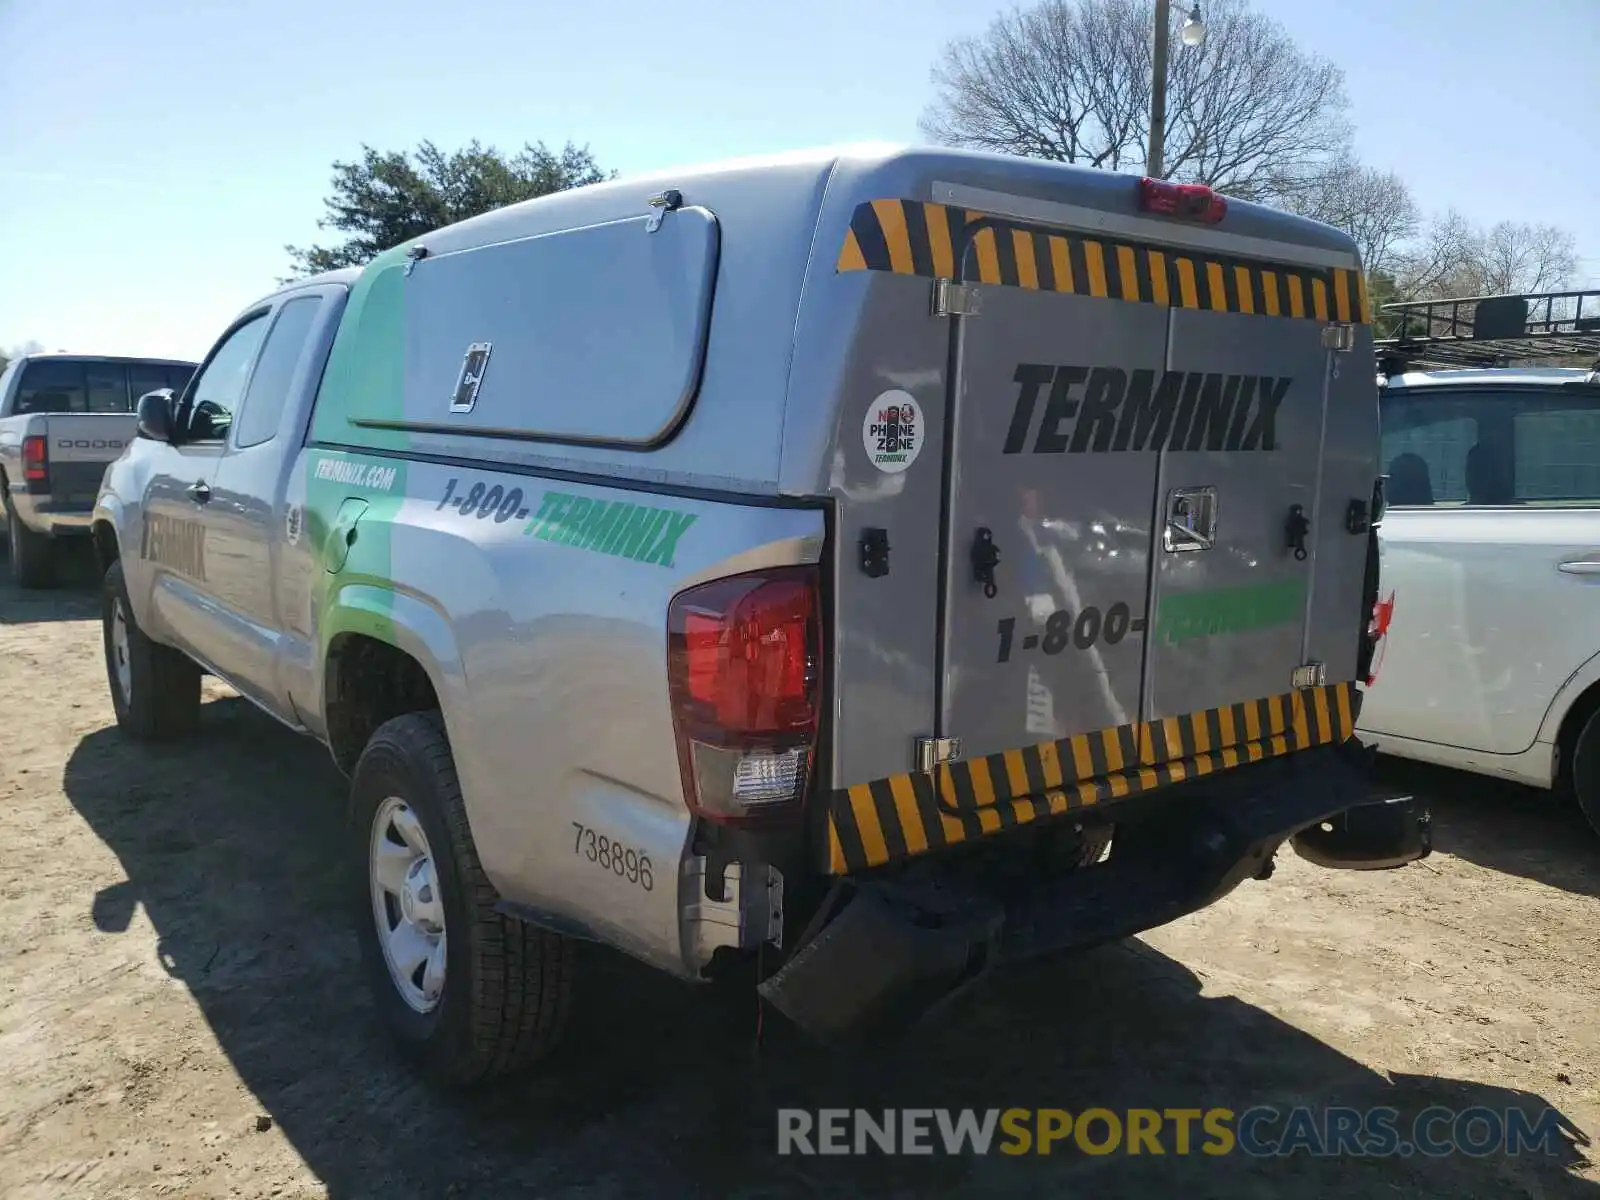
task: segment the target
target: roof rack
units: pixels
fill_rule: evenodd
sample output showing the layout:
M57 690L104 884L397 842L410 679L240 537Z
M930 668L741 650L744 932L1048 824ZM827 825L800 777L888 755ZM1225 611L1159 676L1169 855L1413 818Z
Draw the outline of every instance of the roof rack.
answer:
M1600 367L1600 289L1517 295L1485 296L1393 303L1381 310L1398 321L1395 336L1374 341L1380 372L1390 375L1409 369L1500 367L1560 357L1585 357Z

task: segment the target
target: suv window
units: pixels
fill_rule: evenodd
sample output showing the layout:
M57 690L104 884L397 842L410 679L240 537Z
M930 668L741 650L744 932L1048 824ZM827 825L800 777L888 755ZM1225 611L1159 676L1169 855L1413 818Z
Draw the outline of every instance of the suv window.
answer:
M275 436L284 405L321 299L315 295L291 299L281 307L264 344L241 409L236 416L234 442L240 448L264 443Z
M239 407L267 325L266 314L262 313L237 326L216 349L209 362L203 366L186 401L187 414L183 419L186 441L220 441L226 438L234 414Z
M1524 389L1449 391L1432 388L1414 393L1393 393L1385 397L1381 407L1383 464L1389 476L1385 499L1394 506L1441 505L1600 505L1600 392Z

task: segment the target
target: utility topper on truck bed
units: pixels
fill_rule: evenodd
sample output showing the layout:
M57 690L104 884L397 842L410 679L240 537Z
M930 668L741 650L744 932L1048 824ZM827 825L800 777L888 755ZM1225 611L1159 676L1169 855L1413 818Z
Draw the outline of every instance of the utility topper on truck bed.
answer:
M362 270L298 283L243 313L181 398L147 397L140 440L108 477L96 518L107 563L107 670L122 723L152 736L192 725L199 662L280 718L324 740L352 778L352 859L363 944L390 1029L438 1078L473 1080L536 1056L559 1026L574 938L598 939L691 980L766 948L763 995L821 1037L907 1020L1001 961L1119 938L1194 910L1269 867L1283 841L1327 866L1395 866L1427 852L1427 819L1408 802L1369 803L1354 725L1374 637L1377 422L1366 294L1354 248L1334 230L1204 192L1043 163L950 152L860 150L801 154L587 187L500 210L398 246ZM190 434L191 413L230 410L232 432Z

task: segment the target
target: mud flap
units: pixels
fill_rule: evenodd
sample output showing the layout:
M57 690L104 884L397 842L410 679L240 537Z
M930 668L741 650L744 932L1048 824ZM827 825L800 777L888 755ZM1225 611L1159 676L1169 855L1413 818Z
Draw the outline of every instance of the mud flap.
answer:
M1367 870L1395 869L1431 854L1431 810L1411 795L1399 795L1350 808L1296 834L1290 841L1297 855L1316 865L1332 869Z
M759 987L759 994L809 1035L825 1043L869 1034L889 1024L900 1030L952 1001L983 977L996 962L1004 909L997 901L933 884L885 882L862 883L830 923Z

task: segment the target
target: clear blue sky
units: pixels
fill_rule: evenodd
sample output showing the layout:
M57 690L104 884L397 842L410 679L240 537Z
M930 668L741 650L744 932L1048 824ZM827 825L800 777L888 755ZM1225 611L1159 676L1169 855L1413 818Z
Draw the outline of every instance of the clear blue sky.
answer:
M50 349L200 356L229 317L287 271L283 244L315 241L332 160L354 156L362 143L401 149L428 137L448 148L475 137L511 150L526 139L587 142L605 166L634 171L755 152L858 140L918 141L917 118L929 98L928 68L948 38L979 31L1002 5L986 0L706 0L693 3L520 0L219 0L208 5L159 0L0 0L0 347L37 339ZM1455 206L1482 223L1504 218L1561 224L1579 236L1582 280L1600 282L1596 132L1600 127L1600 0L1256 0L1299 39L1345 69L1361 156L1405 175L1425 210Z

